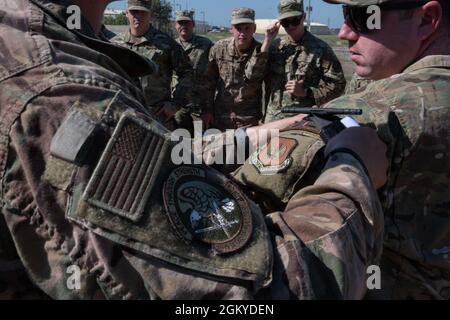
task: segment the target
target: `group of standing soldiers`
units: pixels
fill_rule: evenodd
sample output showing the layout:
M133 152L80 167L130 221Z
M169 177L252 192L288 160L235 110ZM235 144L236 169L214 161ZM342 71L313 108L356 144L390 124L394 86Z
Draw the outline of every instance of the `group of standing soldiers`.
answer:
M267 28L263 44L253 38L256 31L255 11L248 8L238 8L233 10L231 18L231 29L232 37L221 40L214 44L207 38L195 35L194 11L180 11L176 13L175 26L179 36L176 40L152 26L152 17L157 13L152 10L151 0L129 0L126 14L130 24L129 30L114 37L112 41L138 52L159 65L159 71L155 74L150 74L140 79L145 94L147 106L169 129L182 128L192 129L193 121L204 120L204 128L213 127L222 130L248 127L281 119L284 115L279 111L283 106L295 104L304 107L320 106L344 93L346 83L341 65L330 47L305 29L304 24L305 15L302 1L288 0L281 0L278 8L279 12L278 22ZM280 26L284 27L288 35L287 39L276 39Z

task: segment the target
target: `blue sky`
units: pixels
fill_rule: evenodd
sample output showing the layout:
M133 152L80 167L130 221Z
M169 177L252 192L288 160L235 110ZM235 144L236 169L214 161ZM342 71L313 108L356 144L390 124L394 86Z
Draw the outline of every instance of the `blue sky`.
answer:
M187 7L196 11L198 20L203 18L199 11L205 11L206 19L211 25L229 26L230 15L233 8L245 6L255 9L257 18L263 19L268 18L275 18L277 15L277 10L278 0L169 0L173 4L178 4L174 9L178 9L180 5L184 9ZM312 16L312 21L328 24L328 18L331 27L340 27L343 21L341 5L331 5L326 3L321 0L311 0L311 6L313 7ZM126 6L126 1L118 1L111 4L108 8L117 9L124 9Z

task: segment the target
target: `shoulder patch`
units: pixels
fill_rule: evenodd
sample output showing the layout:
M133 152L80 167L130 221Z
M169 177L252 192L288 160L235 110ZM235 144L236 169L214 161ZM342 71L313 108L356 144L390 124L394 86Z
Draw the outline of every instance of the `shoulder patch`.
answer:
M250 160L252 164L256 167L260 174L265 175L271 175L282 172L288 169L292 164L293 160L291 156L292 151L294 150L298 143L295 139L280 137L279 139L275 139L270 142L265 146L257 152L252 155Z
M166 211L173 226L179 236L188 242L196 241L212 247L217 253L231 253L243 248L251 237L253 227L251 210L243 193L230 181L224 183L220 178L205 168L182 166L172 171L163 188L163 195Z
M125 113L120 120L99 162L88 185L83 198L93 206L109 211L133 221L138 221L142 216L148 199L155 183L156 178L162 165L162 158L167 151L167 145L164 138L156 133L154 128L142 120Z

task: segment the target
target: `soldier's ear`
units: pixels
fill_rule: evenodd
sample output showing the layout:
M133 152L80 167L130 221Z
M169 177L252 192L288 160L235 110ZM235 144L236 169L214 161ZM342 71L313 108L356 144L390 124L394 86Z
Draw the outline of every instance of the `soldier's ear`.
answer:
M421 19L418 32L419 37L423 41L428 39L440 29L444 23L443 18L443 11L441 6L439 2L435 1L430 1L424 5L419 9L421 13L420 18Z

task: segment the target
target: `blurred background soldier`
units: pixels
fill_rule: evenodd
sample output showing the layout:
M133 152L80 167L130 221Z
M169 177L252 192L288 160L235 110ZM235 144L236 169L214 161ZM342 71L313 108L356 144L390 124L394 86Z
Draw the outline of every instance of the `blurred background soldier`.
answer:
M205 76L207 68L209 52L213 44L208 38L202 37L194 34L195 22L194 16L195 12L193 11L178 11L176 14L176 18L175 27L179 35L179 36L176 40L184 50L188 56L192 65L194 72L194 80L192 84L193 89L195 92L195 97L199 98L201 89L205 83ZM199 101L195 104L198 106L197 110L191 110L190 115L194 121L201 120L201 116L203 109L202 103ZM177 76L173 75L175 79L174 84L174 88L179 88L182 86L175 86L178 81ZM177 96L177 92L173 95Z
M218 41L212 48L209 56L208 79L208 109L203 121L208 126L213 122L213 126L221 130L257 125L262 118L262 85L266 70L268 58L268 52L261 51L261 44L253 38L256 29L255 20L255 11L248 8L233 9L231 24L232 37Z
M346 83L341 65L330 46L307 31L304 26L305 13L303 7L303 1L298 2L293 0L281 0L279 6L279 21L288 34L288 38L281 41L272 47L269 64L270 69L267 81L267 96L268 104L264 122L270 122L288 116L279 112L282 107L294 104L298 104L303 107L319 106L338 97L344 92Z
M111 41L138 52L159 65L159 73L147 75L141 78L141 82L146 99L146 103L152 112L156 114L165 125L170 129L177 127L190 120L183 117L190 114L182 108L189 108L188 105L192 104L194 99L192 89L191 89L193 77L192 67L187 56L181 46L167 34L155 29L152 25L153 16L158 13L152 11L152 0L129 0L126 15L129 21L130 28L129 30L114 37ZM176 96L172 97L172 78L174 73L177 75L179 84L183 90L176 90Z

